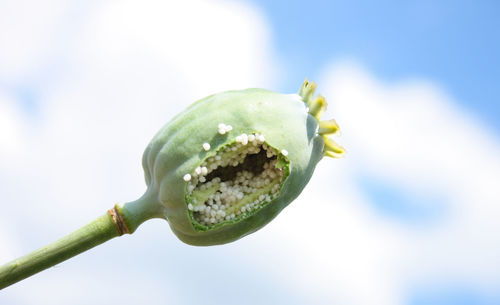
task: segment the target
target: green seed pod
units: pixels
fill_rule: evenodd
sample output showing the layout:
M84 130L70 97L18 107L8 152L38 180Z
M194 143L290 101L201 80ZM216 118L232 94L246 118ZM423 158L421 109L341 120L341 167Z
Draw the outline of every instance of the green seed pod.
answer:
M258 230L270 221L293 200L298 196L310 179L317 164L323 156L339 157L344 153L344 149L325 136L339 131L334 120L318 122L327 105L324 97L313 98L316 85L306 80L298 94L282 94L260 89L252 89L225 92L209 96L196 102L169 122L157 133L148 146L143 156L143 164L149 195L155 197L164 207L165 216L175 234L184 242L194 245L211 245L228 243Z
M142 159L148 188L145 194L137 200L120 205L116 205L105 214L70 234L40 249L0 266L0 290L36 273L116 237L133 233L141 223L152 218L166 218L174 233L184 242L194 245L212 245L228 243L258 230L274 218L293 200L298 196L310 179L317 164L323 156L341 157L345 150L326 136L339 132L339 128L335 120L319 121L327 105L325 98L319 96L313 99L315 84L306 80L297 94L282 94L260 89L251 89L225 92L207 97L195 103L178 115L158 132L146 149Z

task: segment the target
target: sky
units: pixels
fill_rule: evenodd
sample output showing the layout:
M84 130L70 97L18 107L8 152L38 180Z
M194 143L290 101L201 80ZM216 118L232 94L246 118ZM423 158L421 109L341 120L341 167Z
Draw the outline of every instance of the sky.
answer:
M0 263L6 262L55 240L102 214L114 204L135 200L146 190L140 162L143 150L157 130L177 113L202 96L225 90L259 87L294 94L306 76L315 81L330 105L324 117L337 119L343 133L335 140L348 149L345 159L322 159L309 185L296 200L266 227L234 243L212 247L192 247L179 242L162 219L145 223L132 235L115 239L1 291L0 304L85 304L106 302L164 304L364 304L412 305L453 304L500 304L500 221L500 189L496 186L500 180L499 70L498 3L491 1L462 2L434 1L405 2L311 1L307 3L296 1L89 1L85 3L57 0L42 3L27 1L0 2Z
M455 101L474 115L484 120L498 132L500 128L497 118L500 114L498 80L500 76L500 59L497 55L500 45L500 34L497 30L500 26L500 21L497 17L500 9L500 4L496 1L357 1L329 1L313 0L306 3L298 1L255 1L271 23L275 41L275 47L283 57L294 64L286 64L292 76L287 81L287 88L300 80L301 75L306 71L310 77L319 75L324 69L325 62L344 58L353 59L361 63L380 78L389 81L412 78L426 79L436 83L454 97Z

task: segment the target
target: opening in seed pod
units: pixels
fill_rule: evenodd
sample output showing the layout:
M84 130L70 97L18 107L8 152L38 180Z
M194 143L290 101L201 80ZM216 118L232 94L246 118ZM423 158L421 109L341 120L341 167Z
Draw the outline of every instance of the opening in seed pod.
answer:
M203 161L201 165L194 170L188 183L186 199L190 216L196 229L201 230L208 230L226 223L234 223L256 213L278 196L283 182L288 174L287 168L288 160L285 155L265 142L264 136L257 133L248 135L244 134L237 136L235 141L219 148L216 153Z

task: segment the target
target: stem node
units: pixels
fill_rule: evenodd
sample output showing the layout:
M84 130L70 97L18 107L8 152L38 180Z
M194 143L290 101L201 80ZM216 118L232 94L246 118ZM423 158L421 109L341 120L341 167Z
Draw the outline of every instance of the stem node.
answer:
M122 214L118 205L116 203L115 205L112 209L108 210L108 214L110 215L118 234L118 236L122 236L124 234L129 234L131 233L127 226L125 222Z

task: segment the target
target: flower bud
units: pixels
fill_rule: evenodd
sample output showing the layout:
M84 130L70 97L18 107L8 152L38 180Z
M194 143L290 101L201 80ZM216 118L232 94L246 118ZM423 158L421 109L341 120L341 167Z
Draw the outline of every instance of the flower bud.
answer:
M326 107L326 100L320 96L313 98L316 85L306 80L298 94L282 94L260 89L251 89L225 92L209 96L196 102L169 122L156 134L143 155L143 165L148 189L164 207L165 215L174 233L184 242L195 245L212 245L230 242L256 231L265 225L298 196L310 179L316 165L324 156L339 157L345 150L325 136L339 131L335 121L318 122Z

